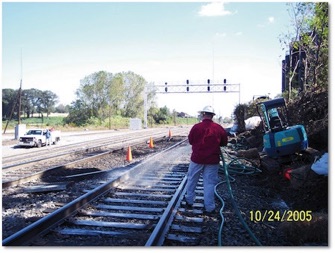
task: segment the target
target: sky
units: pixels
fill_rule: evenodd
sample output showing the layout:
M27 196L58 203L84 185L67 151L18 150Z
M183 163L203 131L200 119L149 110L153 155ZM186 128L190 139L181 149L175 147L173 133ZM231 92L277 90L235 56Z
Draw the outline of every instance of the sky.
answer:
M131 71L141 76L148 82L157 86L185 84L187 79L192 84L206 84L208 79L213 83L222 84L225 78L235 92L219 93L173 93L157 94L157 105L161 107L166 106L170 109L194 115L206 105L212 105L217 115L229 118L237 104L250 102L256 95L268 95L272 98L281 93L281 62L288 48L283 49L278 37L289 33L292 20L286 2L199 2L195 1L177 2L81 2L22 2L2 1L2 88L18 89L22 78L22 89L34 88L53 91L59 98L59 103L67 105L76 99L75 91L80 87L80 80L98 71L106 71L114 74L125 71Z

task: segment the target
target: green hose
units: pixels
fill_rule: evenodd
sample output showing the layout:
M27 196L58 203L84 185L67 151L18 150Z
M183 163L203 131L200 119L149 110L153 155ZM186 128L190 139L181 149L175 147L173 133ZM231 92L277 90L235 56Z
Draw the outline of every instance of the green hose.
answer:
M220 208L221 224L219 229L218 240L218 246L222 246L221 240L222 236L222 232L224 221L223 211L224 207L224 202L217 192L217 187L223 183L227 183L229 192L233 206L237 215L240 220L240 221L247 231L252 238L258 246L263 246L250 229L249 227L244 220L233 196L230 182L236 180L230 176L228 171L232 172L236 174L251 174L256 173L261 171L257 167L253 166L246 166L246 165L242 163L238 163L239 161L243 159L249 162L251 162L244 158L236 158L231 161L228 165L225 162L224 156L223 155L221 150L222 168L219 169L224 171L226 177L226 181L219 182L215 187L215 193L217 197L218 197L222 204L222 207Z

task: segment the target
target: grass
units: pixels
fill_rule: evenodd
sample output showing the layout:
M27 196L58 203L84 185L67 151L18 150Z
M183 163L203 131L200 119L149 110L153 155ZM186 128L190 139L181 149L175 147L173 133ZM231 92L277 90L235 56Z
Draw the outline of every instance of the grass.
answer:
M53 127L57 128L63 125L63 120L64 116L57 116L55 117L44 117L43 119L38 117L28 118L21 118L21 124L25 124L30 128L34 127L39 128L44 128ZM2 127L4 130L7 124L7 129L14 129L18 122L17 120L13 120L9 121L2 121Z
M69 124L64 124L63 118L67 116L66 114L53 114L48 117L40 118L42 117L21 118L21 124L25 124L27 129L34 128L49 128L53 127L57 130L66 131L73 131L86 129L93 130L123 129L129 128L129 118L125 118L120 116L114 116L101 122L97 119L92 119L89 124L79 127ZM170 126L189 125L193 125L199 121L195 118L176 118L175 121L169 124L153 124L152 122L148 122L148 127L152 128L155 127ZM14 129L18 122L17 120L8 121L2 121L2 129L4 130L8 122L7 130Z

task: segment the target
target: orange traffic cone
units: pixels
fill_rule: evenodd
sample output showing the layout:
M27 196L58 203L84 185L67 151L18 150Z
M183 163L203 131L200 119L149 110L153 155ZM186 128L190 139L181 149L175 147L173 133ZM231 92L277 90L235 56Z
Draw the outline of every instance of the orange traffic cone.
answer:
M154 148L154 146L152 137L150 137L149 148Z
M172 133L170 129L169 130L169 135L168 135L170 139L172 137Z
M130 146L129 145L127 152L126 160L128 161L132 161L132 154Z

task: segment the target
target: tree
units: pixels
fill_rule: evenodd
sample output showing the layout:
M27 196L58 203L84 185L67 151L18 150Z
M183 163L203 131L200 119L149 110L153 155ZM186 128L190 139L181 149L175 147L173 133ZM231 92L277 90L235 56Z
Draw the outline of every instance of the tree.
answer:
M123 72L122 75L123 79L124 95L122 115L126 117L139 117L143 115L144 106L144 95L143 97L145 85L147 84L147 83L143 77L134 73L135 72Z
M54 107L55 105L58 100L58 96L54 93L48 90L44 91L32 88L33 89L23 90L22 93L22 106L27 118L31 117L34 113L39 113L42 118L46 112L47 116L47 118L52 111L53 113Z
M81 100L77 99L76 101L72 102L70 107L69 108L69 115L63 119L63 120L65 124L74 124L77 126L82 126L86 124L87 124L92 115L91 114L91 109Z
M39 112L37 111L40 106L40 102L42 94L42 91L41 91L37 89L29 89L27 90L23 90L22 95L22 103L23 109L25 113L27 118L30 118L32 114Z
M80 81L80 88L76 92L78 99L88 108L90 108L90 115L97 117L101 122L108 114L108 110L109 92L113 76L112 74L105 71L100 71L90 75L86 77Z
M44 111L47 115L47 118L55 109L55 105L58 99L58 96L54 93L48 90L41 92L40 107L40 112L42 115Z
M152 126L155 123L157 123L155 118L159 111L159 108L155 106L151 106L148 110L147 116L149 124Z
M80 85L76 92L77 100L81 102L82 106L89 109L89 113L90 117L94 117L99 119L100 123L108 117L111 118L112 115L120 114L124 117L138 117L143 118L144 112L144 102L146 101L148 105L152 105L155 97L155 93L152 84L148 85L146 81L142 76L138 75L131 71L118 73L114 75L105 71L100 71L87 76L81 80ZM77 113L76 108L72 108L68 113ZM76 106L78 109L77 103L73 103L72 106Z
M169 110L165 105L164 107L158 108L160 109L156 108L157 109L153 108L153 109L149 111L152 113L151 115L154 120L156 124L169 123L171 121L172 117L172 116Z
M284 47L289 48L289 58L287 75L288 85L287 83L288 99L291 99L291 92L293 88L303 91L313 89L318 86L321 87L328 87L328 36L329 30L328 19L328 3L300 2L298 3L289 3L289 11L292 17L292 25L293 31L283 36L280 40Z
M13 89L2 89L2 119L9 119L14 112L16 112L17 105L16 103L17 101L18 91Z
M69 111L70 106L68 105L59 104L55 109L55 112L60 113L68 113Z
M47 113L48 116L53 110L58 98L56 94L50 91L42 91L37 89L31 88L33 89L22 90L21 101L21 108L27 118L31 117L35 113L40 113L43 117L43 113ZM6 89L2 89L3 93L2 97L3 101L2 105L5 110L3 110L3 117L9 117L9 110L13 110L11 108L15 109L16 116L17 116L18 102L18 90Z
M116 74L116 76L115 74L110 83L108 93L108 98L107 98L109 109L110 115L113 111L116 115L120 109L121 103L123 102L124 98L124 84L123 75L120 73Z
M324 87L328 87L328 78L329 44L329 25L328 6L328 2L322 2L318 3L315 3L315 13L310 25L314 35L311 39L310 43L311 47L311 55L316 56L311 58L311 74L313 82L313 85L316 85Z

